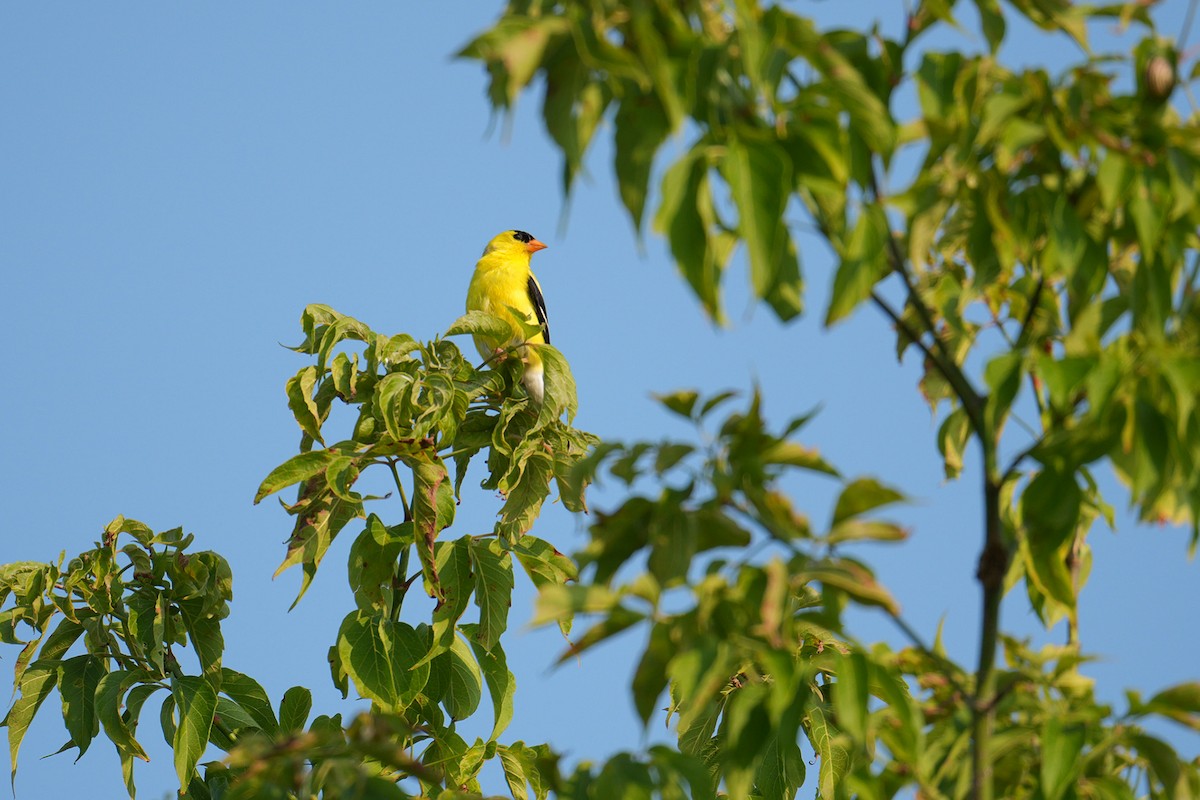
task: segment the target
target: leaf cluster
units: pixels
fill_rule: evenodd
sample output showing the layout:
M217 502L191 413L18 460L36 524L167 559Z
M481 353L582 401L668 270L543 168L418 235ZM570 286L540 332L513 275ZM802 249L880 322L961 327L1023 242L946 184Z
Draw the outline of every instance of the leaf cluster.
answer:
M232 596L232 576L226 560L212 551L188 552L194 538L178 528L156 533L139 521L118 517L108 524L96 546L65 563L18 562L0 567L0 605L12 604L0 613L0 641L21 647L14 666L15 698L5 718L14 781L20 746L34 717L56 689L61 699L63 723L69 738L59 752L74 749L81 758L101 730L116 746L127 786L133 796L133 760L149 760L136 735L143 706L156 692L163 691L160 714L162 732L173 751L181 785L186 785L212 736L228 742L232 732L213 727L217 713L251 721L256 728L270 711L259 706L266 696L254 681L222 666L224 643L220 628ZM195 663L189 675L180 661L180 648L190 648Z
M515 682L502 646L518 562L536 585L561 584L576 577L575 564L529 530L554 485L567 508L583 510L586 482L573 477L573 467L597 440L569 424L577 403L569 367L556 350L543 345L546 397L539 406L521 394L517 357L474 368L446 338L421 344L408 335L385 336L324 306L309 306L301 319L306 341L294 349L315 359L286 383L287 402L301 430L300 452L266 476L255 500L298 485L297 501L282 505L296 520L280 570L301 566L300 601L337 535L357 519L363 526L350 548L347 576L355 601L329 651L331 678L341 691L369 699L372 712L343 725L340 716L317 715L310 723L311 691L299 686L286 692L276 712L259 683L222 665L224 646L220 628L232 596L230 568L215 552L187 552L193 540L178 529L157 534L141 523L119 518L109 525L100 544L65 564L10 563L0 573L0 601L14 600L0 615L0 637L22 648L15 667L17 698L5 719L15 777L18 749L34 715L56 687L60 692L69 747L83 753L101 728L118 747L130 796L135 792L131 761L148 758L135 736L143 704L164 689L159 721L174 754L181 791L200 798L253 796L406 797L401 781L414 779L424 792L479 791L477 774L487 760L499 759L511 780L537 780L535 748L498 741L512 719ZM504 501L493 530L447 539L467 470L476 455L487 465L482 487L501 493ZM390 526L366 506L387 499L357 491L359 477L372 467L392 478L403 518ZM490 735L467 743L455 728L480 708L486 691L493 711ZM505 321L475 312L455 322L447 335L473 334L504 327L504 341L516 340ZM415 583L433 602L428 618L414 624L401 618L403 600ZM336 439L336 403L352 411L349 436ZM229 754L225 761L197 765L210 743ZM176 657L181 645L195 652L194 675ZM463 617L474 604L477 621Z

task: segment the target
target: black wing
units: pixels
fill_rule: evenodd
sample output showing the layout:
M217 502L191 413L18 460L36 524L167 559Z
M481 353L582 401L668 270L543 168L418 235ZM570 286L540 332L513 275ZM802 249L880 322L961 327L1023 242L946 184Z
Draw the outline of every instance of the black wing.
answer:
M542 326L545 344L550 344L550 337L547 314L544 298L539 285L535 277L530 273L527 288L529 297L534 308L538 323Z

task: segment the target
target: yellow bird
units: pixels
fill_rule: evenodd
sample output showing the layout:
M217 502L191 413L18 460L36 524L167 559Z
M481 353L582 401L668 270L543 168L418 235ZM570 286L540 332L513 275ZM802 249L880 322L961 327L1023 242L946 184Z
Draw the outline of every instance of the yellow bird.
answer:
M518 333L517 337L505 343L482 335L474 335L475 344L484 358L490 358L499 350L516 345L522 345L518 351L525 365L522 381L530 396L536 403L542 404L544 395L544 378L542 361L535 348L523 345L549 343L550 339L545 303L540 285L530 269L531 255L547 247L528 233L518 230L510 230L497 235L489 242L477 264L468 289L466 304L467 311L481 311L507 320L520 331L513 309L522 314L526 323L540 325L542 331L526 339Z

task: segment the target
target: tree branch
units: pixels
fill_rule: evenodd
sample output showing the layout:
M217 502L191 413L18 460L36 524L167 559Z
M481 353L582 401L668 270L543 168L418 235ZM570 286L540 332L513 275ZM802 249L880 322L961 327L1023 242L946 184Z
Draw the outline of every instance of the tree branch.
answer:
M1000 492L1003 484L996 474L995 441L985 437L981 441L984 452L985 539L976 574L982 590L981 635L973 701L972 797L976 800L992 800L991 740L994 727L995 661L999 632L1000 607L1003 594L1003 583L1009 561L1009 553L1003 538L1000 514Z
M906 325L902 329L919 345L949 384L962 405L980 442L984 460L985 537L976 572L982 591L981 633L974 693L972 700L973 727L972 736L972 797L978 800L992 800L992 770L991 745L995 713L995 665L1004 577L1007 571L1010 555L1003 536L1000 514L1000 495L1003 479L997 468L997 432L989 429L983 418L985 399L973 387L938 334L931 311L922 300L895 237L889 233L887 246L892 268L903 280L908 297L924 328L933 338L933 347L924 346ZM1044 283L1043 277L1036 288L1016 343L1019 348L1024 345ZM871 169L871 192L881 205L885 202L875 170ZM887 306L873 293L877 306ZM898 315L889 314L899 324Z
M953 389L964 408L973 428L982 440L985 434L982 411L984 402L957 364L943 341L938 335L931 311L924 303L906 266L906 259L901 251L895 238L888 230L887 239L888 255L892 270L903 280L909 303L916 311L924 328L933 338L933 348L926 347L917 336L911 335L911 329L904 327L911 339L921 345L922 349ZM876 172L873 167L870 176L872 194L877 202L883 205L886 199L880 188Z

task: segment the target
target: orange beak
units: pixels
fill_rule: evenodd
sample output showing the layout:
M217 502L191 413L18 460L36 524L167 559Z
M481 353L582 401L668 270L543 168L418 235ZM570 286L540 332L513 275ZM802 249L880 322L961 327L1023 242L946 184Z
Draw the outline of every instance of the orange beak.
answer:
M532 254L540 250L548 248L545 244L536 239L532 239L524 246L528 253Z

